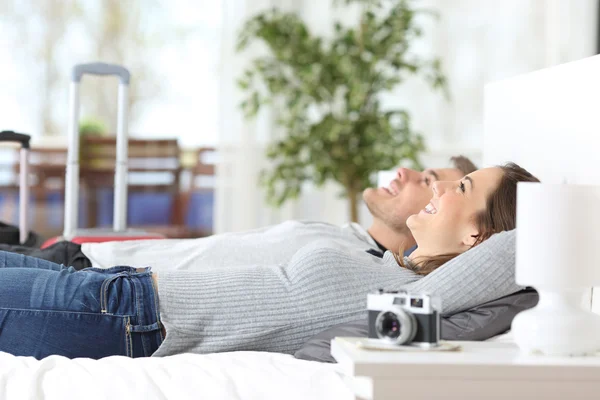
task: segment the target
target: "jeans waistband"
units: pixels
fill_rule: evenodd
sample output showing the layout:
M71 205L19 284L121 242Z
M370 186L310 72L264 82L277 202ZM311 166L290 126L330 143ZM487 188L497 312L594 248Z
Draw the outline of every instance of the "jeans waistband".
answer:
M93 268L96 272L104 273L108 275L104 281L100 293L103 311L110 313L115 311L112 306L110 287L120 279L128 280L131 297L131 303L125 306L132 312L132 317L127 329L131 339L131 349L130 353L132 357L149 357L156 351L164 339L162 336L160 319L158 294L152 278L151 268L139 268L119 266L106 269Z

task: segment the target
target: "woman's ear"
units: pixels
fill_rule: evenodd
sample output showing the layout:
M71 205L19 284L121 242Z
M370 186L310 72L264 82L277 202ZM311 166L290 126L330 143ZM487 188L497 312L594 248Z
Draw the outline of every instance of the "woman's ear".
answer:
M462 240L463 245L467 246L468 248L472 247L476 244L478 239L480 235L480 232L474 227L467 231Z

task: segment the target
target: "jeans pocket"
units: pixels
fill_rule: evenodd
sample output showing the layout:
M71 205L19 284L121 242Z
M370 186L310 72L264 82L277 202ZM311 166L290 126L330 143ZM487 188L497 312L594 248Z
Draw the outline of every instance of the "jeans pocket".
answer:
M69 358L84 357L95 359L115 355L121 355L131 357L132 344L129 332L129 316L64 311L40 310L6 309L0 308L0 350L18 356L32 356L38 359L51 355L61 355Z
M109 313L108 306L109 300L109 295L108 291L111 284L120 278L128 276L128 272L122 272L113 275L105 279L102 284L100 290L100 304L102 313Z

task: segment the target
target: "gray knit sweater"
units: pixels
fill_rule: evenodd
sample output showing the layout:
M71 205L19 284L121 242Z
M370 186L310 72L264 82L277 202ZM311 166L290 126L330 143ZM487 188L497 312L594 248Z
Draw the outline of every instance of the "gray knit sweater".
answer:
M330 238L312 242L302 247L287 262L273 263L251 263L224 268L211 266L209 262L193 271L158 271L158 282L161 320L166 325L167 337L153 356L165 356L184 352L201 353L247 350L293 353L309 338L328 327L366 317L366 294L381 288L434 293L441 296L445 313L457 312L520 290L514 282L514 231L497 235L423 278L399 266L389 251L381 259L351 246L348 241Z

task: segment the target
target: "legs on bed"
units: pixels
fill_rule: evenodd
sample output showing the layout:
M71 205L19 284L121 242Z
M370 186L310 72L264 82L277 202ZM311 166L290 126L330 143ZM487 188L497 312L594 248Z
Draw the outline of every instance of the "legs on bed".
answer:
M161 342L159 323L156 319L158 305L154 291L149 270L141 271L128 267L117 267L104 270L90 269L79 271L46 261L13 253L0 252L0 350L16 355L33 356L39 359L55 354L71 358L78 357L100 358L112 355L123 355L132 357L149 356L157 349ZM156 329L149 332L137 332L136 327L156 325Z

